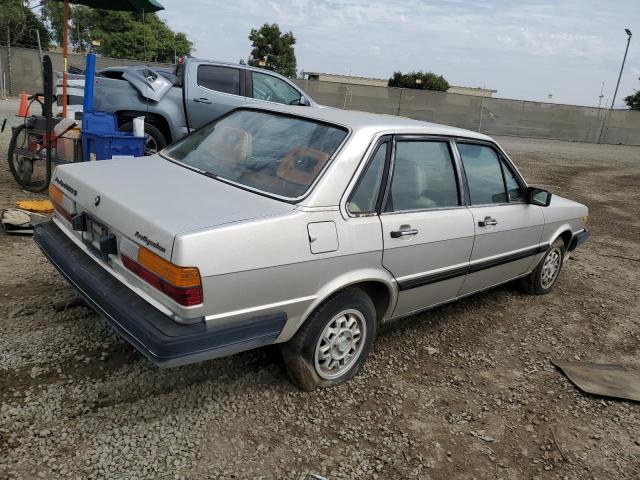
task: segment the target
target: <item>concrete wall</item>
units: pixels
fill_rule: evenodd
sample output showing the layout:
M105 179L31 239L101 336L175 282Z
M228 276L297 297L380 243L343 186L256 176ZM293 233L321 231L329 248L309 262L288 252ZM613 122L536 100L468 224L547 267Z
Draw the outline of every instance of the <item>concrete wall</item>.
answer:
M11 76L7 75L7 92L16 95L23 91L30 93L42 92L42 82L40 56L37 50L18 48L11 48ZM147 63L150 65L165 66L172 66L170 65L132 60L117 59L106 57L97 57L96 64L97 69L121 65L136 65ZM63 70L63 57L61 53L53 52L44 52L51 57L54 72ZM69 67L76 67L84 70L85 60L85 56L76 54L69 54ZM8 69L7 55L8 49L5 47L0 47L0 58L2 58L2 67Z
M640 145L640 112L621 110L613 111L595 108L503 99L409 89L402 89L306 80L295 81L318 102L328 106L401 116L460 127L493 135L508 135L584 142ZM39 54L36 50L11 48L11 75L7 75L7 83L11 86L10 93L16 95L23 90L32 93L42 91ZM127 64L139 64L143 62L137 61L97 57L97 68ZM63 65L61 53L50 53L55 71L62 70ZM69 60L69 66L84 67L84 56L72 54ZM0 47L0 56L3 68L7 68L7 47Z
M410 118L455 126L494 135L506 135L596 143L640 145L640 112L625 110L610 110L586 107L514 100L418 90L343 84L308 80L296 80L297 84L319 103L334 107L405 116Z

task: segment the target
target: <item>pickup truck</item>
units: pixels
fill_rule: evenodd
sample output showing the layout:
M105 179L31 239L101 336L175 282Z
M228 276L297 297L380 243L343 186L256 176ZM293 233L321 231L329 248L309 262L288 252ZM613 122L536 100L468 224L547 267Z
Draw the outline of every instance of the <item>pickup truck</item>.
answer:
M173 69L149 66L133 66L111 67L100 70L96 73L93 108L97 110L116 113L120 131L129 131L133 129L133 118L145 115L145 155L151 155L196 129L220 117L236 107L255 104L267 105L272 103L305 106L318 106L308 95L288 79L274 72L245 65L198 59L189 57ZM82 97L72 97L69 103L82 103Z

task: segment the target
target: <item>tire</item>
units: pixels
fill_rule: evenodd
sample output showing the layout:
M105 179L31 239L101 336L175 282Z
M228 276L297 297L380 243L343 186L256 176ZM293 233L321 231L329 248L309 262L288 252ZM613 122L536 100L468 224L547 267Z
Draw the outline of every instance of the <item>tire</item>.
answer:
M144 126L145 130L145 156L153 155L163 149L167 146L167 142L162 132L157 127L150 123L145 122ZM133 132L133 122L127 122L118 129L123 132Z
M291 381L302 390L311 391L319 387L327 387L341 384L353 378L361 369L370 351L376 335L376 313L374 305L369 296L358 288L348 288L331 297L318 307L300 328L291 340L282 346L283 361ZM334 332L328 329L333 325Z
M23 137L22 142L29 142L28 133L24 124L17 127L14 131L11 138L7 155L10 170L16 182L24 189L36 193L44 191L48 186L48 180L33 181L33 164L34 160L29 158L13 158L17 155L15 151L17 148L21 148L25 145L17 145L21 136Z
M521 279L520 287L526 293L533 295L541 295L550 293L553 289L562 267L565 255L565 245L562 239L558 238L553 243L534 270L527 276Z

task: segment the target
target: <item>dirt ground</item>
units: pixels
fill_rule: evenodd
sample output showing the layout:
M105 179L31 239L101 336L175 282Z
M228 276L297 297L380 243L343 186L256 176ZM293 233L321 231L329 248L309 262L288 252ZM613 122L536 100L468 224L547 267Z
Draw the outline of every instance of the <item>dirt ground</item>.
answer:
M575 359L640 367L640 147L595 145L513 138L499 138L529 181L589 205L592 216L592 238L568 260L552 295L527 297L510 284L404 321L382 331L361 375L346 385L309 394L296 390L287 379L276 347L175 369L160 370L112 333L103 320L84 306L56 314L51 302L74 294L39 252L30 237L0 236L0 478L264 478L311 479L311 473L332 479L373 478L640 479L640 404L584 395L550 364L551 359ZM5 162L8 134L0 136L0 208L12 207L17 199L30 197L14 184Z

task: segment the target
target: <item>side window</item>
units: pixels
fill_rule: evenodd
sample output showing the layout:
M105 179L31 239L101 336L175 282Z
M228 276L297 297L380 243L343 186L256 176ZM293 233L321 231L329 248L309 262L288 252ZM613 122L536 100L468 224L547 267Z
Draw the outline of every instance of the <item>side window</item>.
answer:
M478 205L507 202L502 171L499 158L495 151L489 146L459 143L458 148L467 179L471 202L472 205Z
M211 90L230 94L239 95L240 88L240 73L239 69L233 68L210 65L199 65L197 71L197 84Z
M506 163L504 160L501 160L502 166L504 173L505 180L508 200L510 202L520 202L524 201L524 195L522 190L516 179L515 175L511 168Z
M385 211L397 211L453 207L459 205L458 189L452 155L447 142L429 141L411 141L397 141L391 187Z
M301 96L300 92L284 81L271 75L256 72L252 72L252 79L253 89L252 96L256 99L291 105L298 105L300 101Z
M371 213L376 211L376 205L380 191L385 162L389 143L385 142L379 146L367 167L365 171L362 175L347 204L347 208L350 213L356 214Z

